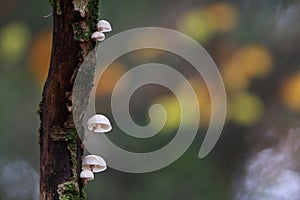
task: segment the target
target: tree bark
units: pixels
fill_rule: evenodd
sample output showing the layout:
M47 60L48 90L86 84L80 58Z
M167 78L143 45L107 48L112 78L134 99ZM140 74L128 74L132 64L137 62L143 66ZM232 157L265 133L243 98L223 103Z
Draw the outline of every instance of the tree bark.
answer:
M53 35L51 59L50 66L47 79L43 89L42 100L40 104L40 120L41 120L39 141L40 145L40 200L59 199L85 199L84 191L84 187L79 176L81 168L81 159L83 152L80 139L75 128L72 115L72 90L77 71L80 65L89 52L95 45L90 39L91 33L96 30L96 24L98 19L99 5L99 0L75 0L71 1L57 0L50 0L53 7Z

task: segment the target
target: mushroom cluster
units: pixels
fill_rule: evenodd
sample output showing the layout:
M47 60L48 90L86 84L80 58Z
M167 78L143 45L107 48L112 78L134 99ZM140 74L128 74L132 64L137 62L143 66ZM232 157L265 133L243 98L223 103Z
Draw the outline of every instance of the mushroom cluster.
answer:
M83 183L86 185L88 181L94 180L94 173L102 172L103 171L107 169L107 166L105 161L102 157L95 155L88 155L82 159L82 170L79 177L83 179ZM90 131L85 138L83 142L83 143L87 140L89 135L93 133L105 133L111 131L112 129L111 123L107 117L101 114L97 114L93 116L87 121L87 129Z
M105 161L102 157L95 155L87 155L82 161L82 170L80 174L80 178L82 178L84 183L84 185L86 185L88 181L94 180L94 173L102 172L102 171L106 170L107 166Z
M97 27L98 31L94 32L91 36L92 39L97 42L103 41L105 38L105 34L103 33L112 31L112 28L109 22L105 20L100 20L97 25Z

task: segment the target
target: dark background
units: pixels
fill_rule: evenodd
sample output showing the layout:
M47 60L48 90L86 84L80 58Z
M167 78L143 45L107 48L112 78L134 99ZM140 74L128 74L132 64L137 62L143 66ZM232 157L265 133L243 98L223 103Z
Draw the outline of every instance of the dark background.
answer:
M291 0L236 0L226 1L190 0L184 1L132 0L128 1L116 0L102 0L100 14L101 18L110 21L113 27L113 32L107 34L107 37L132 28L151 26L165 27L183 32L198 41L209 53L219 68L226 88L228 104L227 121L219 141L213 151L203 159L198 159L197 154L209 122L210 112L210 101L205 85L195 85L199 101L202 119L200 123L199 134L190 148L180 159L162 170L145 174L128 174L110 169L100 174L87 187L88 199L160 200L173 199L207 199L211 200L242 199L294 199L290 195L300 194L300 180L298 172L298 158L281 152L294 144L285 141L289 138L288 130L298 124L300 108L300 59L299 55L300 43L300 2ZM0 13L0 199L38 199L38 176L39 168L38 135L39 121L37 113L42 89L50 61L52 16L43 18L52 11L47 1L32 1L11 0L1 2ZM147 86L139 89L133 97L130 106L133 119L139 124L147 124L147 107L155 102L162 103L172 118L168 121L158 140L152 140L142 146L139 141L124 137L117 127L111 135L111 139L129 149L137 149L144 151L162 146L175 135L178 124L178 104L168 90L157 86ZM165 63L178 69L191 81L201 80L201 76L194 76L193 69L183 61L168 53L154 50L131 52L114 62L99 86L97 101L102 113L110 114L109 100L114 82L130 68L143 63L154 62ZM293 170L293 174L284 178L273 176L264 177L267 173L259 173L260 165L264 166L263 162L267 165L273 164L279 166L279 171L286 168ZM268 154L254 168L259 172L251 174L251 169L256 157L263 149L271 149L273 154ZM270 157L275 158L279 155L293 158L292 167L280 164L290 161L274 163ZM271 189L281 184L285 196L273 196ZM292 181L295 189L290 191L287 184ZM271 171L277 170L265 168Z

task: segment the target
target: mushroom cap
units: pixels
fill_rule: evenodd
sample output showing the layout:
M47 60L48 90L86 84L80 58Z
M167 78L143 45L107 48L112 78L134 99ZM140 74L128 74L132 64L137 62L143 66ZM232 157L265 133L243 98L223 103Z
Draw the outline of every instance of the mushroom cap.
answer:
M100 114L96 114L87 121L88 129L93 132L100 133L109 132L112 128L111 124L109 120L106 116Z
M89 181L94 179L94 175L92 171L90 170L83 169L83 171L81 171L80 176L80 178L85 179Z
M107 169L107 166L105 161L102 157L95 155L89 155L84 158L83 157L82 166L82 170L89 170L95 173L100 172L101 172Z
M112 29L111 25L108 21L104 20L100 20L97 25L97 27L98 31L103 32L108 32L112 31Z
M98 41L102 41L106 38L105 37L104 33L97 31L95 32L91 35L91 37L92 39Z

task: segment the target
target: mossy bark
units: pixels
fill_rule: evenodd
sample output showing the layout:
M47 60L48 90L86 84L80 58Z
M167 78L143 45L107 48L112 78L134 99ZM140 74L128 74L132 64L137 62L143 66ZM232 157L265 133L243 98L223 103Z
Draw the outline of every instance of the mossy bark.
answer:
M73 120L71 108L72 108L72 90L77 71L87 54L91 51L95 44L90 39L91 33L96 30L96 24L98 19L99 5L99 0L89 0L81 1L75 0L71 1L53 0L49 0L53 8L53 37L51 59L49 71L47 79L44 88L39 112L41 121L39 142L40 144L40 200L65 199L85 199L84 187L79 177L81 166L81 159L83 152L81 141L77 134Z

